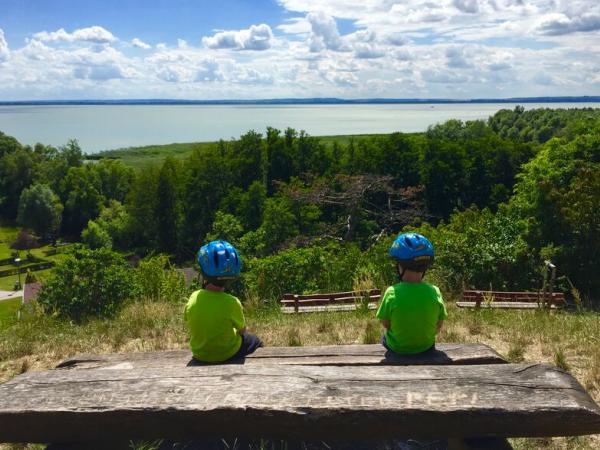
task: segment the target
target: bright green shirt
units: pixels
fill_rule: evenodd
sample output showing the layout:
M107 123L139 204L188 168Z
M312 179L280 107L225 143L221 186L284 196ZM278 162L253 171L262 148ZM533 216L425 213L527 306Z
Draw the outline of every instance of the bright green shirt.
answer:
M185 308L184 316L190 335L190 347L195 359L206 362L217 362L224 361L235 355L241 346L242 340L237 331L245 327L245 322L241 302L235 297L223 292L216 292L202 289L192 294Z
M379 320L390 320L390 328L385 331L386 342L389 348L398 353L410 354L422 352L434 345L437 331L437 322L447 318L447 314L440 291L436 286L422 282L418 283L400 282L386 290L376 315Z

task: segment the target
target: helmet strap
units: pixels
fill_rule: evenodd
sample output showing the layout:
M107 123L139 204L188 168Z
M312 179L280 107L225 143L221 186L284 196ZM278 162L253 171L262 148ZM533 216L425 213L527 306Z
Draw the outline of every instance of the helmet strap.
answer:
M403 277L405 270L400 264L398 264L396 265L397 273L401 281L403 281Z

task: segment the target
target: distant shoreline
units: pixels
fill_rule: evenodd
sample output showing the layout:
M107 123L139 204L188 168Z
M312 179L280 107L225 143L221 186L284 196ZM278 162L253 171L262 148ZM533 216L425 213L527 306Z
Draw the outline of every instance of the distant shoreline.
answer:
M296 99L292 98L276 99L239 100L188 100L166 99L131 99L119 100L115 99L103 100L34 100L12 101L0 101L0 106L53 106L86 105L109 105L113 106L120 105L302 105L377 104L475 104L498 103L594 103L600 102L600 96L574 96L572 97L522 97L495 99L439 99L435 98L429 99L387 99L383 98L361 99L317 98L306 98Z

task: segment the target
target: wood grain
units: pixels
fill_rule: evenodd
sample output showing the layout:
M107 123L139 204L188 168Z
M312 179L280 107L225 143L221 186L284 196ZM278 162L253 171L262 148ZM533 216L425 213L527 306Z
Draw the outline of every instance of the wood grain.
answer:
M358 366L228 365L189 367L170 367L123 370L55 370L26 373L0 386L0 442L82 442L106 439L150 439L157 438L190 439L209 436L268 437L287 439L349 439L392 438L555 436L600 433L600 409L571 375L554 367L537 364L499 364L463 366Z
M450 344L438 343L437 347L438 351L429 355L401 356L386 352L384 347L378 344L368 345L319 346L301 347L265 347L248 356L243 363L249 365L277 364L282 365L323 365L346 366L369 365L433 365L498 364L507 362L491 348L483 344ZM59 364L58 368L83 369L98 368L107 369L140 369L154 367L183 367L191 361L191 353L187 350L129 353L91 354L78 355Z

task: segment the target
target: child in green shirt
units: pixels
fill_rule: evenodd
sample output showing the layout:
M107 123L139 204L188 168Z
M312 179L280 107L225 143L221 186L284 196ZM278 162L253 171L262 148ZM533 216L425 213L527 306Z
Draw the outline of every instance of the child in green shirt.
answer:
M221 240L211 242L201 248L198 254L198 260L201 270L203 281L203 288L192 294L185 308L184 316L190 335L190 346L194 359L201 362L221 362L240 359L253 352L264 345L258 337L247 332L242 306L237 298L224 292L227 283L239 277L241 264L239 256L235 248L227 242Z
M400 354L413 354L431 351L435 350L435 342L436 334L440 331L447 314L440 290L435 286L422 281L425 271L434 262L434 248L427 238L417 233L406 233L398 236L389 251L390 256L396 260L398 273L401 281L386 290L376 315L386 330L382 338L382 343L388 350Z

